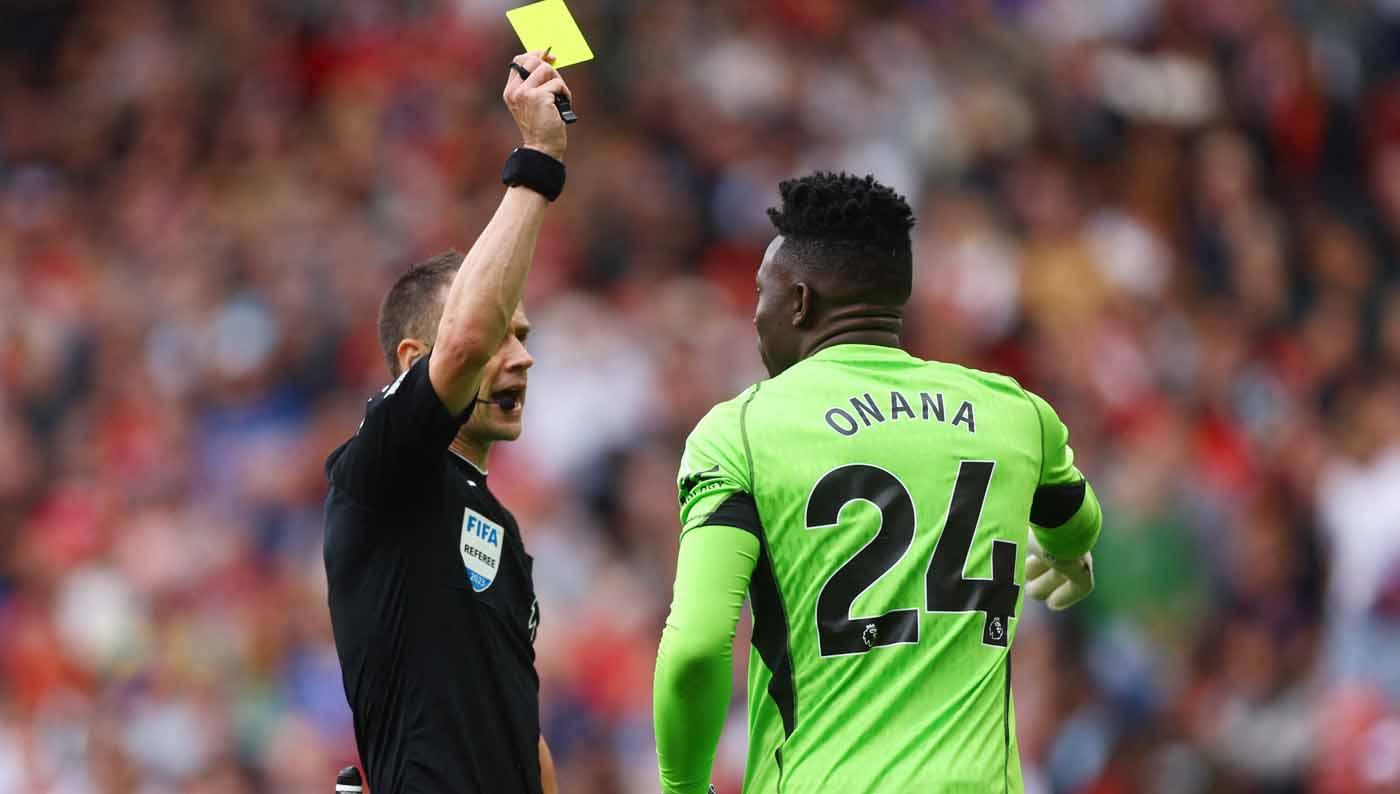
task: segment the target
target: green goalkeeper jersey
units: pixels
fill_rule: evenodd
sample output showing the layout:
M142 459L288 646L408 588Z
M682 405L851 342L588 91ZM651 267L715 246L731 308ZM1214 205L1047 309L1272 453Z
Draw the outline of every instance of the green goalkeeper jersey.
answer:
M841 344L819 352L712 410L689 436L679 478L682 533L707 525L743 526L759 536L759 551L748 589L755 620L749 671L746 794L825 792L1020 792L1022 788L1010 683L1009 650L1016 632L1029 521L1064 531L1043 537L1050 553L1082 554L1098 535L1098 509L1067 447L1067 430L1047 404L1006 377L913 357L898 348Z

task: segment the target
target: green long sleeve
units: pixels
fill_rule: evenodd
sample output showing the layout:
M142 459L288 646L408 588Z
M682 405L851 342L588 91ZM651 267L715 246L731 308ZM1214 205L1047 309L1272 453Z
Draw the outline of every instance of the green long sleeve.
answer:
M660 642L654 681L654 725L663 794L705 794L719 738L726 719L732 687L732 647L738 620L759 552L759 541L754 534L734 527L707 525L687 530L681 538L672 606Z
M1047 402L1037 395L1027 392L1039 415L1042 433L1042 464L1038 487L1035 493L1030 516L1036 539L1045 551L1059 559L1069 559L1081 556L1091 550L1098 538L1102 523L1101 507L1092 488L1074 463L1074 453L1068 442L1068 429Z

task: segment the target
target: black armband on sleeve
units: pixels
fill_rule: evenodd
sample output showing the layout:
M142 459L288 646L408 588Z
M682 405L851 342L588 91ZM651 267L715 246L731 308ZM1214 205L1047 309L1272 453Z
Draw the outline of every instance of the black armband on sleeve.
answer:
M1052 485L1044 485L1037 488L1034 495L1030 513L1030 521L1039 527L1050 528L1059 527L1074 517L1082 505L1085 497L1086 481L1082 479L1076 482Z
M762 529L755 501L751 494L740 491L732 494L702 522L700 526L727 526L739 529L760 537Z

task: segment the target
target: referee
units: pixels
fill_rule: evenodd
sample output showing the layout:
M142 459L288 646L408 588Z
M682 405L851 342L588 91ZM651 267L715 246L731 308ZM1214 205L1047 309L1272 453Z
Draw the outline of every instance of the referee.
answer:
M379 338L394 381L370 401L358 432L327 459L324 554L333 631L362 763L372 794L554 794L554 767L540 732L533 642L539 618L531 567L516 521L488 489L487 455L492 442L514 440L520 434L530 356L523 345L529 327L519 303L545 211L563 188L566 132L553 96L569 90L541 52L515 57L503 97L521 132L522 144L507 160L503 180L509 186L496 213L465 257L447 253L413 267L392 286L381 307Z

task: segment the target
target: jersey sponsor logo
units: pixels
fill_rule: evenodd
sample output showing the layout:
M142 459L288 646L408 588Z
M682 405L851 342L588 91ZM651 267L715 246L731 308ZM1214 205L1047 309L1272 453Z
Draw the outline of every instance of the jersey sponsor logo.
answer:
M498 573L504 536L504 528L470 508L465 508L460 540L461 555L468 578L474 591L481 592L490 587Z
M889 421L899 421L902 416L912 419L945 423L947 415L943 393L920 392L914 401L897 391L890 391L888 399L888 409L884 409L884 403L869 392L848 399L849 410L844 404L829 408L824 415L825 423L841 436L852 437L863 428ZM970 433L976 433L974 405L969 401L963 400L954 414L949 426L961 427ZM918 402L919 408L917 413L912 405Z

